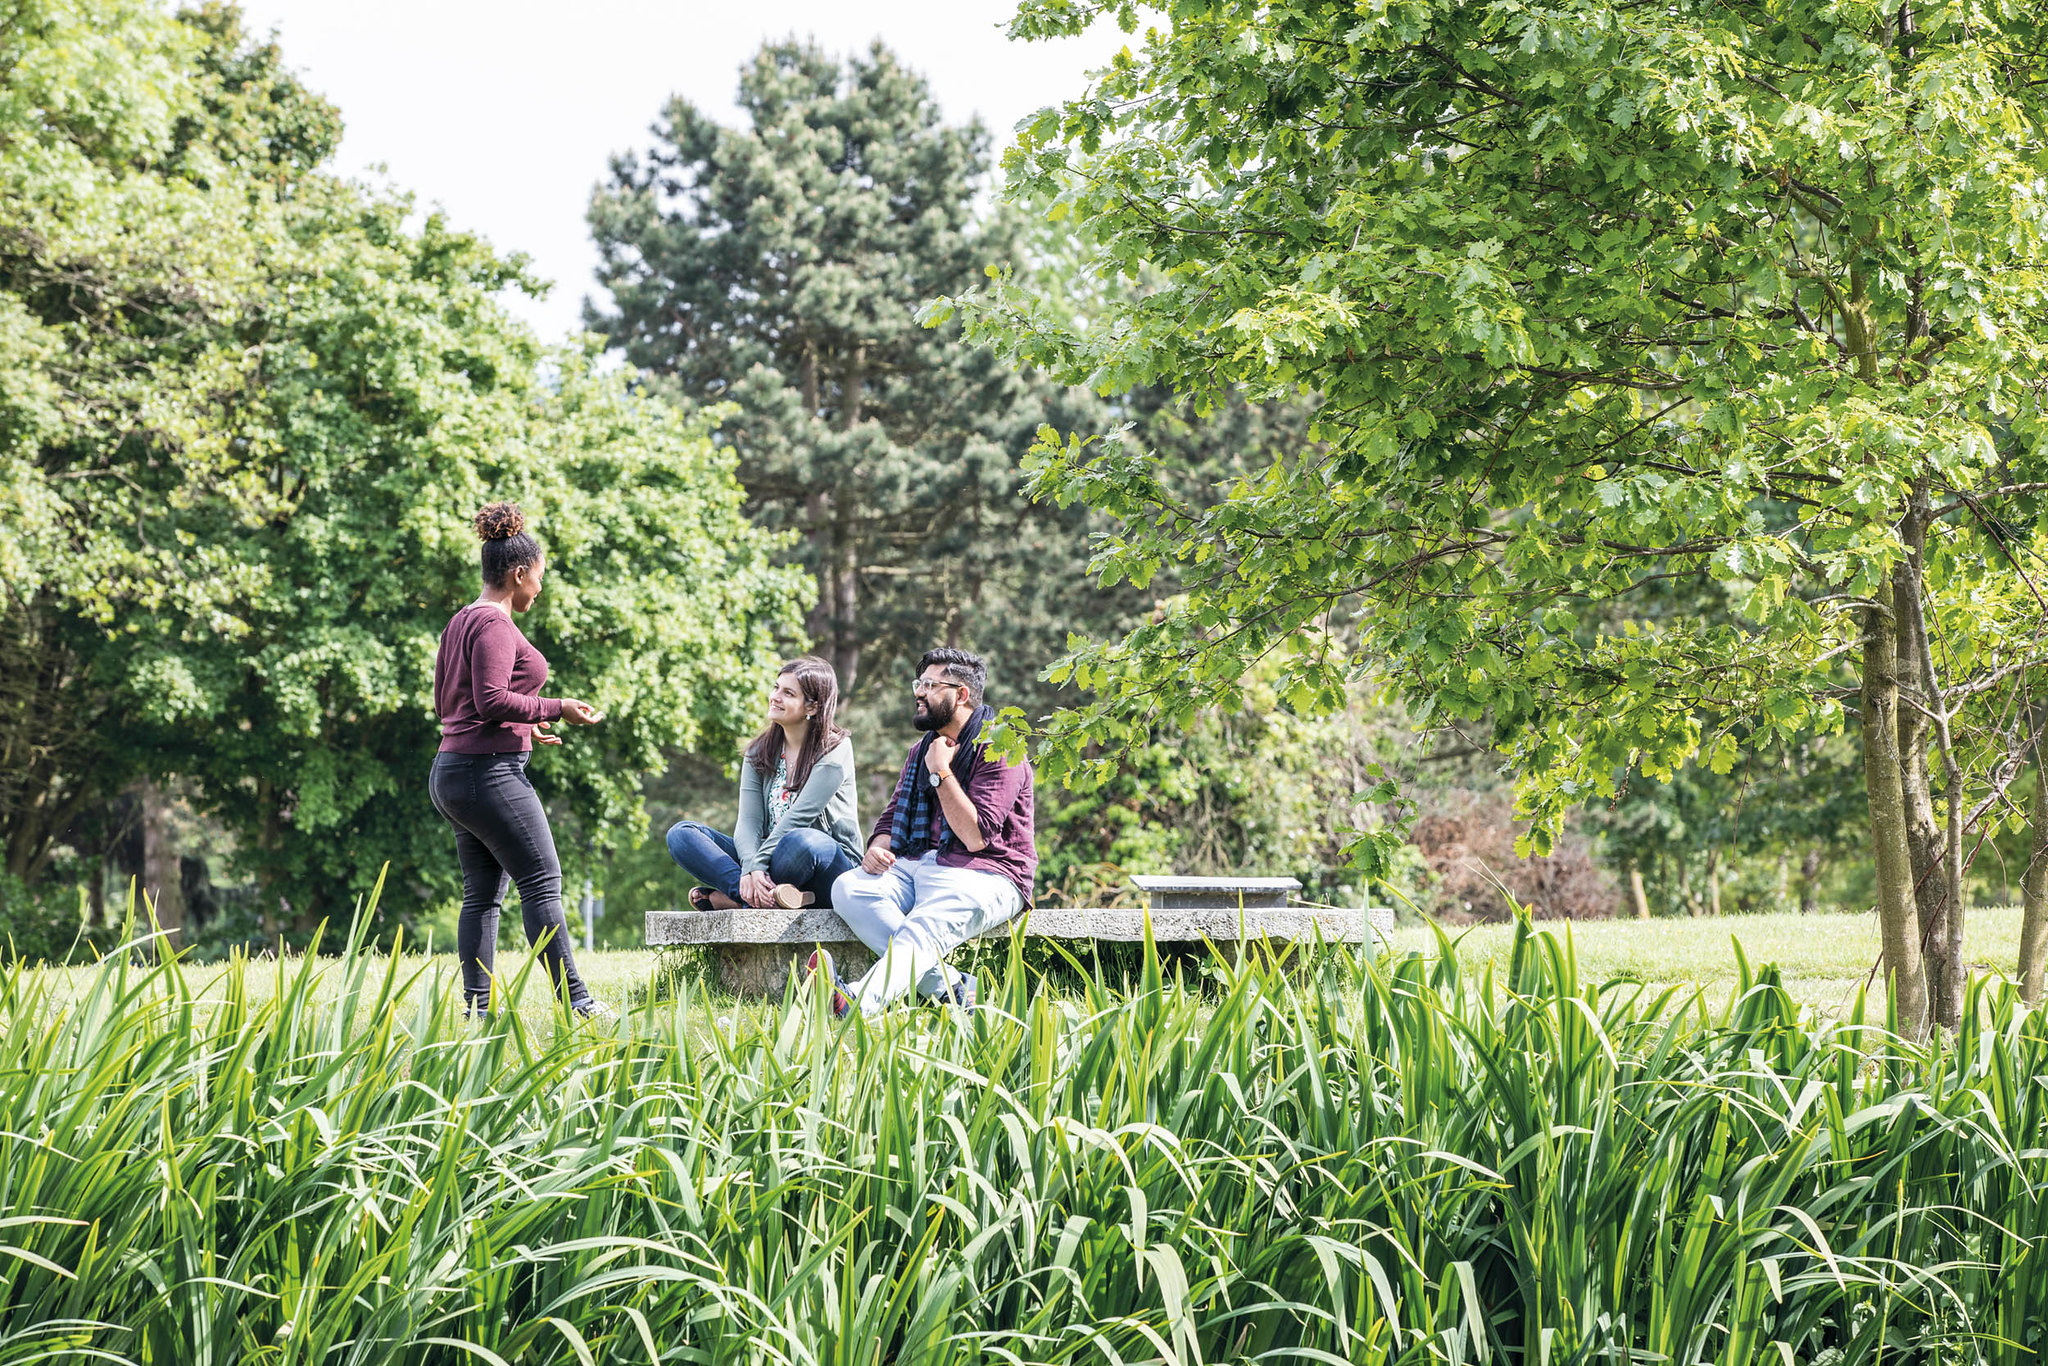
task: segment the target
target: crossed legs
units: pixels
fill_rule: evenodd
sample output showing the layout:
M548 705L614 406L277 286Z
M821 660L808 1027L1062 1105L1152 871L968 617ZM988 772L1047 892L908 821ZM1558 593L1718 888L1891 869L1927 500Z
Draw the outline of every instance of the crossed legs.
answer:
M786 832L772 849L767 870L773 883L792 884L812 893L818 906L828 905L836 876L858 866L825 831L807 827ZM737 845L731 836L699 822L681 821L668 831L667 844L673 860L694 878L738 903L741 873Z

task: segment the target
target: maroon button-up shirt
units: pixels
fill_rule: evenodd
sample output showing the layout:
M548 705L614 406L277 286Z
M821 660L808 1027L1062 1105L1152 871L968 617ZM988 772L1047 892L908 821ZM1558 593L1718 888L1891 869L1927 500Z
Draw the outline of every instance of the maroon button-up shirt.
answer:
M982 745L974 745L966 753L968 771L961 784L976 813L985 847L978 851L969 850L948 827L938 845L937 861L941 866L987 871L1003 877L1018 888L1024 907L1031 907L1038 858L1035 850L1033 774L1029 764L1010 763L990 756ZM871 829L868 843L891 833L898 799L897 794L918 762L920 749L928 740L922 739L911 750L889 800ZM944 826L943 809L939 808L939 823Z

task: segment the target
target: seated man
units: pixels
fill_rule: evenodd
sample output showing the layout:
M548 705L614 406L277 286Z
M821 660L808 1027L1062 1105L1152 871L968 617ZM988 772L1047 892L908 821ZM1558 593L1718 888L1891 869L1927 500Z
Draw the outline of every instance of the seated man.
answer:
M978 741L994 710L983 702L987 668L979 655L942 647L924 654L913 686L915 727L928 733L912 748L890 800L871 830L861 867L841 874L830 889L833 907L880 961L854 984L835 983L834 1013L854 1007L872 1015L913 988L969 1009L976 1003L977 983L944 962L952 950L984 930L1002 924L1028 905L1036 866L1033 782L1030 766L994 759ZM831 972L829 955L819 953L812 964Z

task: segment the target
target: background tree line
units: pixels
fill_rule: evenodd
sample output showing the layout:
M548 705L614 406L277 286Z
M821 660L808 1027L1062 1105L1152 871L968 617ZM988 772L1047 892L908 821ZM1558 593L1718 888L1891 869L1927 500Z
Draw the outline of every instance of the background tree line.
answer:
M699 418L643 396L627 373L600 374L586 351L544 352L493 296L535 286L515 258L325 170L342 124L225 5L167 15L153 5L22 0L0 26L0 669L0 831L9 929L21 933L121 898L127 873L148 871L167 922L181 918L179 864L161 855L182 809L225 856L219 877L244 886L242 934L304 937L321 918L344 916L388 861L399 919L448 897L456 886L444 831L424 817L422 775L435 743L430 668L441 624L473 591L475 544L462 521L486 497L520 499L545 535L559 576L528 627L565 686L600 700L615 719L598 740L542 757L547 782L592 841L640 833L638 777L676 749L728 745L751 723L758 678L798 620L802 579L776 563L780 541L744 520L731 456Z
M1327 393L1254 382L1203 390L1077 349L1020 367L921 308L999 274L1030 287L1037 324L1085 338L1174 294L1150 264L1103 268L1116 237L998 201L985 129L945 122L924 83L881 46L843 61L796 41L769 44L740 71L741 127L721 127L681 97L664 110L648 149L620 154L588 210L606 292L588 325L630 369L606 373L589 351L547 352L493 301L499 290L536 287L515 259L327 171L342 123L226 5L184 12L33 4L10 29L4 313L7 417L1 458L0 831L6 842L10 926L36 907L61 928L82 893L98 919L132 873L222 914L217 937L308 933L393 861L392 921L419 922L453 887L438 824L421 818L418 772L433 744L427 688L438 625L470 591L466 508L509 492L535 513L559 570L530 628L563 680L613 711L602 740L545 756L573 869L610 891L614 935L636 937L636 911L673 903L676 878L648 828L729 805L732 757L772 658L813 644L841 669L874 801L909 733L902 696L915 655L940 640L990 655L1000 700L1035 724L1080 695L1042 672L1075 642L1161 629L1205 584L1198 556L1162 556L1138 575L1091 561L1135 504L1032 496L1030 451L1039 429L1107 432L1187 514L1221 514L1313 440ZM1288 871L1331 898L1365 894L1348 852L1358 830L1406 833L1375 871L1393 894L1440 913L1501 914L1500 886L1551 914L1624 911L1630 872L1658 912L1855 896L1836 740L1792 726L1780 751L1619 788L1570 818L1575 830L1548 858L1521 858L1511 794L1485 737L1442 728L1425 743L1378 673L1349 681L1326 716L1276 656L1246 690L1097 734L1094 752L1136 755L1115 777L1044 790L1045 895L1100 900L1142 869ZM1666 588L1671 615L1720 610L1700 579ZM105 55L95 68L54 58L83 34ZM1327 640L1362 651L1358 628L1332 619ZM1394 775L1407 795L1361 801Z

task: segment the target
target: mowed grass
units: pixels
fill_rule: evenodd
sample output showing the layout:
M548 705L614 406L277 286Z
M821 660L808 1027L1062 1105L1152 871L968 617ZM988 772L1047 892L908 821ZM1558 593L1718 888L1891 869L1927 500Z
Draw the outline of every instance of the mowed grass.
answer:
M627 1010L667 993L660 951L648 949L577 952L577 967L597 998L617 1010ZM252 1005L271 1001L294 983L304 961L297 955L249 960L238 955L230 959L183 964L180 977L198 1005L218 1002L229 977L238 975ZM407 1011L442 998L460 999L460 979L453 953L425 954L402 950L395 957L378 955L380 972L391 970L403 987L394 998ZM507 943L499 952L497 970L507 980L522 978L517 990L506 994L513 1010L529 1025L539 1025L557 1013L540 967L523 947ZM89 963L34 969L30 978L49 985L49 1000L58 1005L78 1001L95 979L98 969ZM313 1000L331 1001L344 987L332 960L315 963ZM714 995L700 998L707 1021L719 1010L764 1008L765 1003L733 1002Z
M1736 986L1740 970L1735 944L1752 967L1777 965L1791 997L1835 1016L1849 1011L1859 988L1869 982L1880 951L1878 926L1875 914L1786 914L1636 920L1544 921L1541 927L1573 942L1582 976L1591 981L1628 978L1655 984L1699 986L1716 1002ZM1965 958L1972 972L2012 976L2017 959L2020 907L1971 907L1965 919ZM1503 971L1515 937L1512 923L1449 928L1467 975L1475 975L1490 961ZM1435 954L1437 940L1428 926L1398 927L1392 939L1396 950Z
M1738 983L1743 958L1754 968L1776 965L1792 998L1837 1017L1851 1008L1858 990L1870 983L1879 948L1877 923L1873 914L1743 914L1718 918L1543 922L1543 928L1571 940L1586 980L1634 979L1659 986L1699 987L1718 1005ZM605 949L577 954L578 967L598 998L619 1010L630 1009L667 994L684 959L652 949ZM2020 916L2019 907L1972 907L1966 922L1966 952L1973 971L2009 977L2016 961ZM458 977L454 955L404 952L397 958L397 976L408 986L400 998L407 1009L456 989ZM1466 975L1477 976L1489 962L1504 972L1515 933L1511 923L1448 928ZM732 998L701 981L691 998L701 1027L764 1018L778 1003ZM247 965L247 986L253 1000L268 1000L295 971L295 959L259 961ZM536 968L514 1005L527 1024L542 1024L554 1011ZM74 1000L94 976L90 966L40 970L57 1001ZM201 1003L213 999L231 965L221 962L187 965L184 977ZM1398 927L1390 945L1397 952L1435 956L1438 940L1426 924ZM500 946L499 971L509 977L526 969L525 947L508 935ZM341 988L322 971L317 994L323 1000Z

